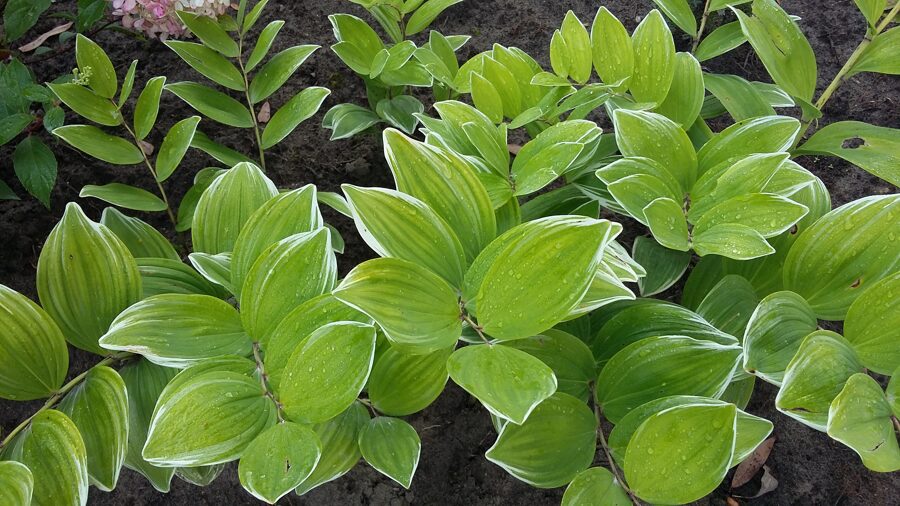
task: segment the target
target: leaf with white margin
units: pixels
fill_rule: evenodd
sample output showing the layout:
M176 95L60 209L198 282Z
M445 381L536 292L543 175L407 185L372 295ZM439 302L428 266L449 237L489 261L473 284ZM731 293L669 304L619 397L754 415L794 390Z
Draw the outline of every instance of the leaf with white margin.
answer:
M522 425L507 423L503 426L494 444L485 454L487 459L496 464L518 479L538 488L555 488L567 484L592 463L596 449L596 439L597 421L594 414L587 405L575 397L562 393L556 393L539 405Z
M0 461L0 503L11 506L27 506L31 504L34 485L34 479L30 470L24 465L15 461Z
M358 441L358 435L362 428L367 425L370 419L369 413L365 406L358 402L354 402L345 412L326 422L313 425L313 429L317 434L320 441L322 450L320 459L313 471L294 491L299 495L303 495L322 484L332 481L342 476L355 466L361 457Z
M788 365L775 402L776 408L783 413L815 429L822 431L826 430L829 409L832 402L842 390L846 382L854 373L861 372L863 368L849 342L836 333L824 330L819 330L810 334L802 341L796 354Z
M296 349L289 360L279 386L280 398L285 412L291 420L306 423L324 422L341 414L354 402L368 380L374 360L376 334L373 326L356 322L336 322L322 327L311 334L302 345Z
M263 251L248 272L241 290L241 321L253 340L265 344L279 323L297 306L315 297L331 291L335 286L337 275L337 262L331 246L330 232L324 227L314 231L295 234L279 241Z
M418 466L421 449L421 441L415 429L405 421L395 418L380 416L371 420L360 429L358 438L359 448L364 459L374 468L398 483L406 489L410 487L413 477Z
M533 356L523 351L501 345L482 344L463 347L453 353L447 363L447 368L453 381L482 402L486 409L493 414L509 420L518 425L522 425L537 406L556 392L557 381L552 369Z
M827 432L831 437L845 444L858 453L866 467L877 472L892 472L900 470L900 450L894 428L891 407L877 381L865 373L857 373L849 378L841 391L831 404L828 417Z
M611 472L604 467L592 467L578 474L567 487L562 499L562 506L630 506L632 503L630 498Z
M770 383L780 386L787 366L796 353L803 339L818 328L818 321L806 300L791 291L780 291L769 295L761 301L752 314L743 337L743 366L746 371L759 377Z
M900 272L897 272L874 284L863 292L850 306L844 324L844 335L854 348L862 364L876 373L890 375L900 364Z
M251 352L251 340L241 325L240 315L230 304L215 297L204 295L163 294L147 298L126 309L112 323L109 330L100 340L100 344L106 349L140 354L156 364L168 367L184 368L202 360L228 355L239 355L248 356Z
M316 433L309 427L291 422L284 422L276 424L258 435L248 446L240 460L238 468L238 475L242 486L255 497L270 504L274 504L282 497L294 489L310 475L320 459L322 448Z

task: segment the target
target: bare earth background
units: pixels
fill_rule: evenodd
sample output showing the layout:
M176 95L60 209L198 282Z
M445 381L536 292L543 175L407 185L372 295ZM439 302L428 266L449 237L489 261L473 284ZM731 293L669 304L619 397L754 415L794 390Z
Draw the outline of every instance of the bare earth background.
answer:
M282 499L283 504L349 505L363 504L558 505L563 489L538 490L516 480L482 457L495 438L487 413L472 399L452 384L433 406L409 419L422 437L422 458L412 487L408 492L364 464L342 478L301 497L291 494ZM775 389L760 381L748 410L774 421L777 441L768 464L780 484L774 492L742 503L758 505L900 505L900 473L880 474L866 470L852 450L778 413L773 407ZM151 176L139 167L113 167L85 157L59 144L60 174L49 213L35 200L0 201L0 282L35 298L35 267L43 241L62 213L65 201L78 201L93 219L98 219L103 206L96 200L77 198L82 185L117 181L152 188ZM312 182L322 190L338 191L340 183L393 187L378 135L364 135L348 141L328 142L328 132L320 128L321 112L266 155L269 175L280 188L294 188ZM442 15L433 27L445 34L472 34L472 40L462 51L463 60L487 48L494 42L522 48L548 67L549 39L569 8L589 24L601 3L595 0L465 0ZM275 49L311 42L324 46L272 100L273 110L303 86L322 85L334 90L322 111L339 102L365 103L363 84L327 49L333 39L327 15L345 11L368 19L363 11L346 0L272 0L264 18L287 20ZM782 3L789 13L802 17L801 25L817 53L821 92L864 35L865 22L850 0L786 0ZM168 496L158 493L138 474L124 469L116 491L108 494L91 489L91 505L215 504L257 504L239 485L234 465L210 486L201 489L176 479ZM863 74L852 77L827 104L825 122L854 119L900 128L900 78ZM96 38L109 52L121 76L132 59L139 59L138 84L156 75L167 75L170 82L202 79L159 42L143 42L109 31ZM808 157L799 160L826 182L836 206L865 195L890 193L897 189L840 160ZM711 71L737 74L757 80L769 80L760 62L746 45L706 64ZM340 259L342 272L373 255L357 235L350 221L328 212L325 218L341 230L347 242L347 251ZM194 150L166 185L177 203L197 171L214 161ZM164 93L159 125L149 140L157 145L170 125L191 113L176 97ZM653 4L648 0L607 0L603 2L632 30ZM206 120L200 127L212 137L250 153L251 138L246 130L229 129ZM1 401L0 426L4 434L40 405ZM73 54L47 61L37 69L39 80L50 80L75 67ZM12 172L10 146L0 148L0 176L24 196ZM96 361L83 352L73 352L71 372L75 375ZM730 474L721 487L698 504L725 504ZM140 216L173 236L162 214ZM759 477L734 494L751 496L759 485ZM690 49L686 36L676 31L678 49ZM75 0L62 0L54 9L74 9ZM723 22L721 15L712 15L708 32ZM43 20L34 33L50 28L54 20Z

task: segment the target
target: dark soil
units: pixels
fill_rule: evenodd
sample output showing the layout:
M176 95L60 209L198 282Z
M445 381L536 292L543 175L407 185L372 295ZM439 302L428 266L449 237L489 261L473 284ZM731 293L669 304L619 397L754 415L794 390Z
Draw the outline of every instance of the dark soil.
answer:
M422 435L422 459L411 490L406 491L366 465L359 465L344 478L321 487L302 498L289 494L283 504L558 504L563 490L538 490L516 480L482 457L495 437L486 411L452 384L432 407L410 419ZM746 504L900 505L900 473L880 474L867 471L852 450L774 410L775 389L760 381L748 410L774 421L777 441L768 463L780 486L774 491ZM87 158L59 144L54 149L60 156L60 175L49 212L35 200L0 201L0 282L35 298L35 270L40 247L68 201L78 201L92 218L98 219L103 206L96 200L77 198L82 185L117 181L152 188L151 177L139 167L114 167ZM321 114L307 122L266 156L270 177L282 188L314 183L322 190L337 191L343 182L367 186L393 186L377 135L365 135L348 141L328 142L328 132L319 127ZM436 28L444 34L473 34L473 39L463 51L466 58L496 42L522 48L547 66L549 40L569 8L585 22L592 20L599 3L593 0L468 0L453 7L437 21ZM335 91L324 107L343 102L365 102L363 85L327 48L333 40L327 14L346 11L366 17L358 7L346 1L271 1L266 17L288 20L277 42L280 47L313 42L324 46L291 81L288 90L319 84ZM784 3L788 11L804 18L801 23L819 58L820 92L863 37L865 23L851 1L797 0ZM170 495L159 494L138 474L124 469L116 491L107 495L91 489L91 504L250 504L256 502L240 488L233 465L210 487L197 488L175 479ZM824 122L854 119L900 128L900 78L863 73L850 79L827 105ZM96 36L120 68L120 76L131 59L140 59L138 83L157 75L167 75L170 82L201 79L160 43L135 40L111 31ZM807 157L799 160L827 183L836 206L866 195L890 193L894 187L838 159ZM769 80L757 57L745 46L708 63L710 70ZM326 218L343 232L348 247L341 259L342 271L372 255L347 220L328 212ZM196 171L214 161L194 151L165 186L178 202ZM649 0L605 0L605 4L631 29L653 5ZM157 130L149 138L157 146L169 126L189 113L178 98L165 94ZM200 129L226 144L248 150L252 134L207 122ZM4 402L0 402L0 425L6 433L40 404ZM50 80L74 67L74 56L66 55L38 65L39 79ZM14 178L8 146L0 149L0 176L21 195L26 195ZM95 360L81 352L72 354L72 373L85 369ZM700 504L724 504L728 490L725 484ZM163 230L171 230L162 214L140 216ZM739 491L752 496L760 477ZM286 100L290 91L272 97L273 106ZM688 40L677 34L679 49L689 49ZM59 9L73 9L74 0L60 2ZM714 14L710 30L723 21Z

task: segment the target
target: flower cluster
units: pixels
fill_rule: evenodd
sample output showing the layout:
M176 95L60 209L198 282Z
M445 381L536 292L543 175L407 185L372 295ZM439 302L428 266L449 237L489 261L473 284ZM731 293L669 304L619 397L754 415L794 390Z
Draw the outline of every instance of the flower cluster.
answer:
M164 40L170 37L179 37L187 34L187 29L177 17L176 12L182 10L213 17L223 14L231 7L231 0L111 0L114 15L121 16L123 26L141 31L151 36Z

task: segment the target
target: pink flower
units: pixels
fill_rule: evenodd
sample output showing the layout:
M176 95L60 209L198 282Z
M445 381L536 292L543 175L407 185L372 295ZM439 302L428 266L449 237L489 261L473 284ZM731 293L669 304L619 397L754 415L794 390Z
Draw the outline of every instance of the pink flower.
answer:
M181 10L211 17L218 17L232 7L230 0L110 0L113 8L113 14L122 18L122 23L124 27L141 31L150 36L165 40L170 37L190 36L189 32L177 16L176 12Z

